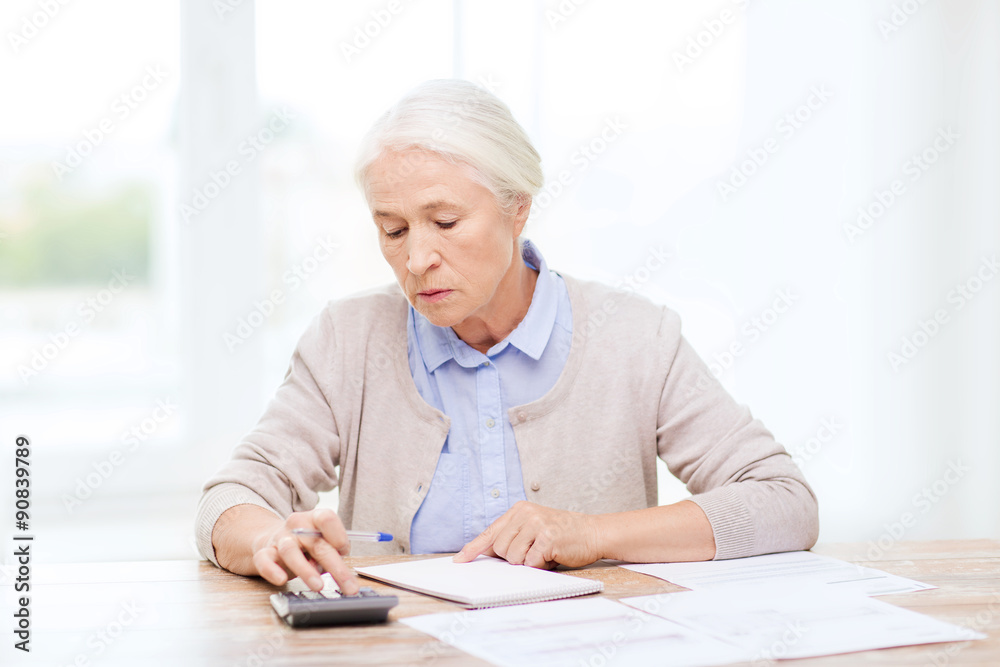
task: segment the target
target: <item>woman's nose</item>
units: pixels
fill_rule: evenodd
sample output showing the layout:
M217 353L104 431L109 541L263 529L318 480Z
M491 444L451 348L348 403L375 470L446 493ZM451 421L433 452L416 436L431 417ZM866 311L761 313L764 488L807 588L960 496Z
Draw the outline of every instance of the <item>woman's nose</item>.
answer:
M407 269L414 275L423 275L428 270L440 264L441 257L437 247L437 236L432 233L419 232L408 235L409 246L408 250Z

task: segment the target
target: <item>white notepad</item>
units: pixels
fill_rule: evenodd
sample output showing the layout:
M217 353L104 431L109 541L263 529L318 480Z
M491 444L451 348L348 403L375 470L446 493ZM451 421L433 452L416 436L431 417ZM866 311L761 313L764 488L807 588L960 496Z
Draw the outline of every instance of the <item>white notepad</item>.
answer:
M481 608L520 604L565 598L600 592L604 589L602 582L520 565L513 565L501 559L482 556L469 563L456 563L447 557L355 568L360 575L407 589L456 602L468 608Z

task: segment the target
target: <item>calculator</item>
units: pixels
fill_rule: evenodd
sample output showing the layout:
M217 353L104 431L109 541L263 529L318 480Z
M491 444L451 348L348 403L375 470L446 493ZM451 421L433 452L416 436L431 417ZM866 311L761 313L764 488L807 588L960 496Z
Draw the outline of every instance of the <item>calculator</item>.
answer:
M278 616L292 627L325 626L337 625L381 623L386 622L389 610L398 604L398 597L393 595L380 595L369 587L362 587L357 595L345 596L336 591L325 591L283 592L270 595L270 602Z

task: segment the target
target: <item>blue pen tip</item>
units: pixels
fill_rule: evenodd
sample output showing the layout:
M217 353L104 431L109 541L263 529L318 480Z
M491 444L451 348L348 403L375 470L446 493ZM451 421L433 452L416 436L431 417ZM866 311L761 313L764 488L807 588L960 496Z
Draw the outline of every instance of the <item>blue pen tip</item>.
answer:
M382 542L383 541L392 541L394 537L390 534L382 532L378 532L378 541Z

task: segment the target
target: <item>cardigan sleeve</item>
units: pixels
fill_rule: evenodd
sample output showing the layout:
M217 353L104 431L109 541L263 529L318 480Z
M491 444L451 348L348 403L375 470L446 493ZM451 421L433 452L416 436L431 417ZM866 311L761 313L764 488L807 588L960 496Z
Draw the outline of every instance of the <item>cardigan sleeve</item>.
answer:
M666 309L660 332L668 359L669 369L661 392L657 428L657 451L672 473L685 484L710 521L716 542L716 560L786 551L807 549L815 544L818 534L818 509L816 497L797 465L759 420L753 418L749 410L735 402L680 333L679 317Z
M340 439L329 401L325 378L330 378L333 371L333 333L328 312L324 310L314 320L298 342L284 380L254 428L234 450L231 458L205 485L196 518L196 541L201 554L218 566L212 543L212 531L220 515L231 507L242 504L253 504L269 510L282 517L296 511L312 509L318 503L318 493L336 487Z

